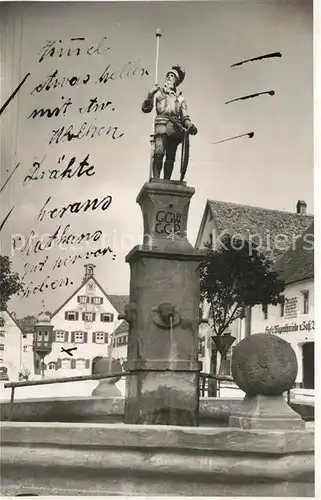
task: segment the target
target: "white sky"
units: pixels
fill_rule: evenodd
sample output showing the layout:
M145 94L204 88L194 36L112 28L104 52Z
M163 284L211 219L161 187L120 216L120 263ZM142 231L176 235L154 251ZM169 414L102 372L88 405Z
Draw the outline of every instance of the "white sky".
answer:
M2 52L1 71L6 77L1 104L29 71L31 76L0 119L1 133L1 186L19 160L19 168L4 191L1 207L2 219L14 204L15 209L1 234L2 255L10 253L10 238L13 233L26 237L32 229L39 234L53 233L59 224L70 224L73 233L103 230L107 245L113 246L117 257L114 261L108 256L94 259L97 277L108 293L129 293L129 267L124 260L125 256L142 238L142 217L135 199L143 183L148 180L151 115L144 115L139 108L147 92L154 84L156 27L161 27L163 35L160 48L159 84L171 64L180 63L186 70L186 78L181 87L192 118L200 133L191 139L191 157L186 181L197 190L190 205L189 240L194 244L207 198L285 210L294 211L298 198L307 201L309 213L313 211L313 186L312 3L306 1L177 2L85 3L30 3L10 5L6 26L6 45ZM125 136L120 139L98 138L48 146L52 129L62 125L81 124L84 119L76 110L97 95L99 100L112 100L115 111L104 111L95 117L100 125L119 125ZM28 299L12 300L9 307L19 316L40 311L42 299L52 312L79 284L84 272L82 261L59 271L52 271L51 267L60 251L44 252L49 258L44 270L28 277L35 283L40 283L49 274L53 279L68 276L76 285L49 292L39 293ZM129 61L148 69L149 76L112 81L104 85L89 84L30 95L33 88L56 69L65 76L92 74L97 78L108 64L120 69ZM62 154L82 160L88 153L95 168L96 176L61 181L43 179L23 187L22 182L36 158L46 156L45 167L53 167ZM86 37L85 46L97 44L106 35L111 50L100 56L49 58L38 64L40 50L48 40L62 40L66 48L71 37ZM34 218L50 195L52 208L109 194L114 198L109 210L75 215L40 223ZM64 117L27 119L33 108L57 106L63 96L74 102ZM282 58L253 62L231 70L230 65L239 61L272 52L282 52ZM226 101L248 94L274 89L276 94L225 105ZM254 139L243 138L217 145L210 143L252 131L256 132ZM17 251L13 256L14 269L21 272L26 261ZM28 259L28 263L38 263L37 257Z

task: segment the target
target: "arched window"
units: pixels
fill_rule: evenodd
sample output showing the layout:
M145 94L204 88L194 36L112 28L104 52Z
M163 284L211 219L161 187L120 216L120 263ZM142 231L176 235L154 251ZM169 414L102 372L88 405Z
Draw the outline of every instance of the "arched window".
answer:
M51 370L55 370L56 368L56 363L54 362L50 362L48 365L48 369Z

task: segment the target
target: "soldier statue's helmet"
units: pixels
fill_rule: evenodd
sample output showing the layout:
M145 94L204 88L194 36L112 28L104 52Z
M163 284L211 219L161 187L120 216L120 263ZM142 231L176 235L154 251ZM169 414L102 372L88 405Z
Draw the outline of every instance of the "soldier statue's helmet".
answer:
M175 75L177 81L176 84L178 86L182 83L185 77L185 70L178 65L174 65L176 66L172 66L172 68L166 73L166 77L171 73Z

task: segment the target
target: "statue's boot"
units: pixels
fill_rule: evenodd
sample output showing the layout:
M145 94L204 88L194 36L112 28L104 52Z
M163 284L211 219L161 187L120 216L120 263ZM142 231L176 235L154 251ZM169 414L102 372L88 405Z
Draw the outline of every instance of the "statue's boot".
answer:
M157 155L154 156L153 165L153 178L155 178L159 179L162 168L163 162L163 156Z
M164 179L168 179L167 180L171 179L171 176L173 171L174 165L174 161L172 160L165 160L164 167Z

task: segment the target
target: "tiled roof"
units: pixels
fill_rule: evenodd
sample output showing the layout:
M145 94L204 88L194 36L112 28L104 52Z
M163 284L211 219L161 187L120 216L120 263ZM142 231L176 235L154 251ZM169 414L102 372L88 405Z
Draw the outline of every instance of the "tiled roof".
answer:
M129 301L129 296L127 295L107 295L108 300L109 300L118 313L123 313L125 308L125 305L127 305Z
M34 333L34 328L37 322L37 317L33 316L29 316L21 319L17 319L16 321L19 327L23 333Z
M121 333L123 333L128 332L129 326L128 322L125 320L123 320L119 325L114 332L114 335Z
M314 224L312 224L302 236L302 237L295 242L295 245L284 254L279 261L275 264L274 269L287 284L301 281L314 277Z
M301 214L243 205L232 203L213 200L208 200L208 207L217 225L220 234L225 232L231 235L242 235L242 237L248 239L251 234L254 241L253 235L256 235L260 242L259 250L264 253L274 262L280 258L290 247L293 240L299 238L303 233L310 226L313 221L313 215ZM277 238L278 235L282 235L282 237Z

